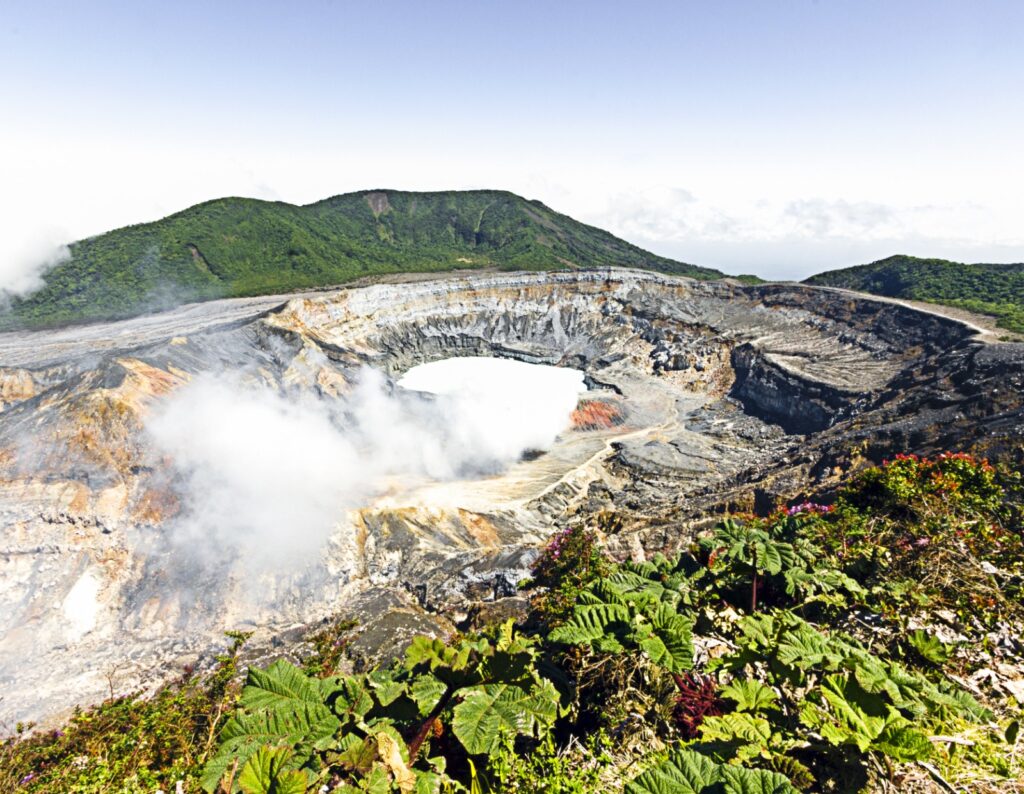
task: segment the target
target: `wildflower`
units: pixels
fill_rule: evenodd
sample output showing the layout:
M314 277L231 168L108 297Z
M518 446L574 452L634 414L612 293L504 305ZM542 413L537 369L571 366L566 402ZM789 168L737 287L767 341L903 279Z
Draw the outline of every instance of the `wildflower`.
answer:
M794 516L806 513L821 515L827 514L833 510L833 506L829 505L825 505L809 502L805 502L791 507L785 512L789 516Z

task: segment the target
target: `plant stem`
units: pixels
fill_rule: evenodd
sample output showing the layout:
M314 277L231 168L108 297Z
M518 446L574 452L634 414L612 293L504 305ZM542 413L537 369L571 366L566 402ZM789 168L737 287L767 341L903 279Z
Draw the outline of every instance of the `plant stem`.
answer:
M758 571L757 568L757 552L755 547L752 552L752 564L753 572L751 598L751 613L756 612L757 606Z
M415 760L422 745L437 719L450 702L456 691L455 687L449 685L446 689L413 738L408 745L409 762L410 766Z

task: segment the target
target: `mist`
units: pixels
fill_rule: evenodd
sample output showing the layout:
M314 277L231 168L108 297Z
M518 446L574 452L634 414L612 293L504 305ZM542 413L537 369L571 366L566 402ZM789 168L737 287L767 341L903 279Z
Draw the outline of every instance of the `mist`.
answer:
M0 248L0 306L12 297L26 297L44 286L43 277L48 270L68 260L71 255L68 246L63 243L62 236L53 231L45 231L20 239L15 239L7 245Z
M546 450L567 427L580 393L585 390L581 372L493 359L477 359L469 365L440 362L410 371L398 389L380 373L367 367L358 372L349 394L336 399L307 392L289 392L236 375L202 375L156 404L146 427L158 453L168 457L184 509L169 528L172 544L212 561L237 560L252 571L297 572L315 563L347 511L367 505L376 495L409 482L485 476L500 472L530 450Z

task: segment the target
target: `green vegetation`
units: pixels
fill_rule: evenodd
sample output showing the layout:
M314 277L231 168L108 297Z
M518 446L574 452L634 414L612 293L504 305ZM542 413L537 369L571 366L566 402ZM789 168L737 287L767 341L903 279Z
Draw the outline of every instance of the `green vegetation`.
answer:
M938 259L922 259L909 256L897 255L866 265L825 272L811 277L804 283L857 290L884 296L944 304L995 317L1001 327L1024 334L1024 264L966 264Z
M313 636L314 654L301 668L280 660L264 670L250 669L243 688L228 686L235 654L227 654L208 685L190 679L148 700L117 700L76 716L67 730L11 739L0 748L0 788L20 793L172 790L179 779L187 791L247 794L338 792L516 792L664 794L889 790L1024 791L1024 754L1019 751L1021 703L998 688L964 682L990 680L995 669L1018 670L1020 645L997 637L1019 637L1023 622L1022 472L961 453L925 459L905 455L848 479L829 505L804 502L766 516L732 515L673 556L658 554L643 562L614 562L601 553L600 535L622 529L611 514L554 535L535 565L533 608L527 618L444 640L416 637L400 662L361 674L339 674L349 624L338 623Z
M341 195L306 206L231 197L203 203L155 222L123 228L70 245L71 259L45 274L45 287L23 300L14 300L10 311L0 315L0 329L126 317L195 300L265 294L334 285L371 275L487 268L537 270L617 266L643 268L704 279L722 277L720 272L658 257L602 231L555 212L538 202L500 191L459 191L428 193L373 191Z

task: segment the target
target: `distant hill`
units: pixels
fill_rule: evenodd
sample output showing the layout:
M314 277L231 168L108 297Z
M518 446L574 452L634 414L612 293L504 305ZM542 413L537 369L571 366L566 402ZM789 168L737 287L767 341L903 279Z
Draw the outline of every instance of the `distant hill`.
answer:
M1010 264L967 264L939 259L925 259L902 255L897 255L865 265L829 271L808 278L804 283L821 286L841 287L891 297L945 304L996 317L1000 326L1024 334L1024 263Z
M242 198L225 198L200 204L158 221L127 227L71 244L71 258L45 274L45 287L25 299L17 300L0 317L0 330L126 317L195 300L274 293L341 284L367 275L493 267L505 270L527 270L627 266L704 279L722 278L724 273L656 256L597 228L580 223L543 205L504 191L457 191L424 193L380 190L345 194L304 206Z

